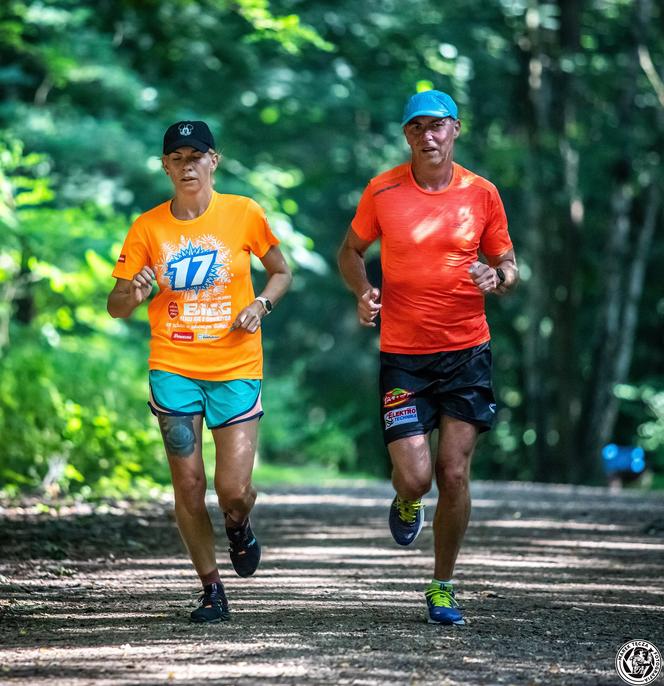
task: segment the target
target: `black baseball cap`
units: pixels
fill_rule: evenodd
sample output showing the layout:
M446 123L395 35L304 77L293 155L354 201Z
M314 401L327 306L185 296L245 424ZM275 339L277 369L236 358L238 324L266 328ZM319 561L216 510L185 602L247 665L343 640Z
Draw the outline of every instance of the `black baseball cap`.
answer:
M202 152L206 152L210 149L214 149L215 145L213 136L209 128L205 122L201 121L181 121L173 124L165 131L163 142L163 154L167 155L180 147L188 146L193 148Z

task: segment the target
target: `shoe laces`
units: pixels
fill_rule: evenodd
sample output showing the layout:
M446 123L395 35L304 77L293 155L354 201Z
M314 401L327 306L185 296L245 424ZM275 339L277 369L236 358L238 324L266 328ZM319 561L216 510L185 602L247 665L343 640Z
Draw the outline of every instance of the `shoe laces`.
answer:
M404 522L410 524L414 524L417 518L419 512L423 507L421 499L411 500L405 500L397 497L396 505L400 519Z
M455 597L454 591L452 585L436 584L430 584L425 592L425 596L430 603L435 607L458 608L459 604Z
M255 542L255 537L248 523L243 529L241 533L238 537L229 538L229 552L236 554L242 554Z
M219 584L212 584L209 586L204 588L198 599L199 604L203 607L208 607L221 606L223 603L223 587Z

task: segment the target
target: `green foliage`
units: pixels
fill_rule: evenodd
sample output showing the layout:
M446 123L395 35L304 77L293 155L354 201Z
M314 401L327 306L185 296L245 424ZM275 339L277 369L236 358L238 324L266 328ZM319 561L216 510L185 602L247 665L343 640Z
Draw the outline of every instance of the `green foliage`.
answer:
M114 495L168 480L158 429L145 423L145 341L122 352L121 329L104 313L113 244L120 240L126 220L92 206L59 210L48 207L54 197L49 178L39 175L45 164L44 155L24 154L16 141L0 149L3 188L2 223L8 229L0 245L0 285L4 298L0 316L2 365L0 369L0 426L3 437L0 486L6 490L43 487L53 492L78 491Z
M660 390L664 385L660 382L657 386L649 384L638 386L623 384L616 387L614 391L616 396L623 401L625 408L625 414L631 418L633 427L636 424L635 439L629 434L620 437L628 443L638 445L646 451L647 459L647 467L659 475L664 475L664 391Z
M315 30L302 24L298 14L276 17L270 12L268 0L237 0L237 6L239 14L254 26L254 33L247 37L247 42L255 42L263 40L274 40L289 53L296 55L300 54L304 46L311 45L326 51L334 50L333 44L322 39Z
M347 406L338 408L329 414L317 400L318 395L303 383L303 364L296 365L290 375L271 379L266 382L265 403L266 418L261 428L260 443L260 454L266 461L280 464L301 465L316 463L336 471L356 471L362 468L358 461L356 438L366 428L363 423L351 422L352 408Z
M144 475L142 484L168 481L168 468L162 453L161 441L157 427L145 420L144 361L130 355L114 356L110 342L102 337L88 337L83 345L73 338L67 341L27 341L28 331L16 330L21 346L14 346L4 358L0 378L0 418L4 439L0 484L15 484L33 489L42 486L51 492L80 491L108 495L126 495L137 487L132 483L135 476Z
M641 68L644 54L660 65L664 54L661 6L637 0L579 4L464 0L455 4L418 0L407 3L292 0L182 0L106 2L83 0L8 0L0 8L0 414L4 445L0 452L0 488L35 488L54 479L61 489L118 492L168 481L157 430L145 407L146 308L125 323L111 320L104 310L112 266L132 217L166 199L171 189L160 168L161 135L168 124L185 117L206 119L216 134L224 158L215 183L219 191L251 195L264 206L297 274L293 290L266 322L267 369L260 451L263 463L304 465L387 474L376 408L376 331L359 330L352 300L336 275L335 254L368 178L407 158L398 120L405 97L433 85L452 92L460 106L464 126L455 153L461 163L495 182L504 198L524 282L513 298L488 300L500 410L496 430L482 439L475 458L475 473L486 478L539 478L533 451L549 456L547 479L581 478L565 460L567 434L584 434L584 400L593 388L601 306L607 290L606 247L616 227L612 192L625 183L634 226L645 216L649 187L661 187L662 113L658 76ZM662 256L661 234L651 250L627 387L639 390L635 397L621 395L615 440L644 445L655 472L662 473L660 329L664 302L655 269ZM533 355L540 361L541 408L532 402ZM576 423L568 428L561 419L569 407ZM580 454L577 461L591 463L600 457ZM573 213L583 218L576 229L569 223ZM578 46L568 43L578 28Z

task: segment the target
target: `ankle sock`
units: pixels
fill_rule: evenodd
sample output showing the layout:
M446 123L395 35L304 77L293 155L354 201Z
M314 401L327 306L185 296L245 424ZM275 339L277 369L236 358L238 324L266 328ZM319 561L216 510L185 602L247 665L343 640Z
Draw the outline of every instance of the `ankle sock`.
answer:
M218 568L215 567L213 570L205 574L199 575L201 582L204 587L213 583L217 583L221 584L220 574L219 576Z
M444 580L439 579L433 578L432 577L431 584L440 584L451 585L452 583L452 579Z

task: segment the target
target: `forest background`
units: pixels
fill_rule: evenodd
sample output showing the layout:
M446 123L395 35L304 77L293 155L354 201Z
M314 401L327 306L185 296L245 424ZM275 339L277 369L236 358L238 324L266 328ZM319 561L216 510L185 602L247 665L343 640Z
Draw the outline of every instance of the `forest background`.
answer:
M224 159L215 184L218 191L249 195L263 205L295 271L294 289L265 322L266 377L259 463L336 474L388 475L388 465L379 430L377 391L377 332L357 326L354 301L339 279L334 258L364 186L371 176L408 159L399 120L407 96L434 87L451 93L458 103L464 127L456 148L456 161L495 182L503 197L521 270L522 284L511 298L488 298L499 408L496 430L482 438L474 464L476 478L602 483L601 447L610 441L644 448L652 486L664 487L664 291L658 269L663 256L664 22L661 4L650 0L410 0L325 0L4 0L0 14L0 491L10 495L32 489L88 495L141 494L169 481L159 435L146 406L147 315L144 307L129 321L113 321L104 309L114 263L132 218L169 197L170 185L160 166L161 136L170 122L189 118L206 120L215 133ZM370 273L379 276L377 249L370 253Z

